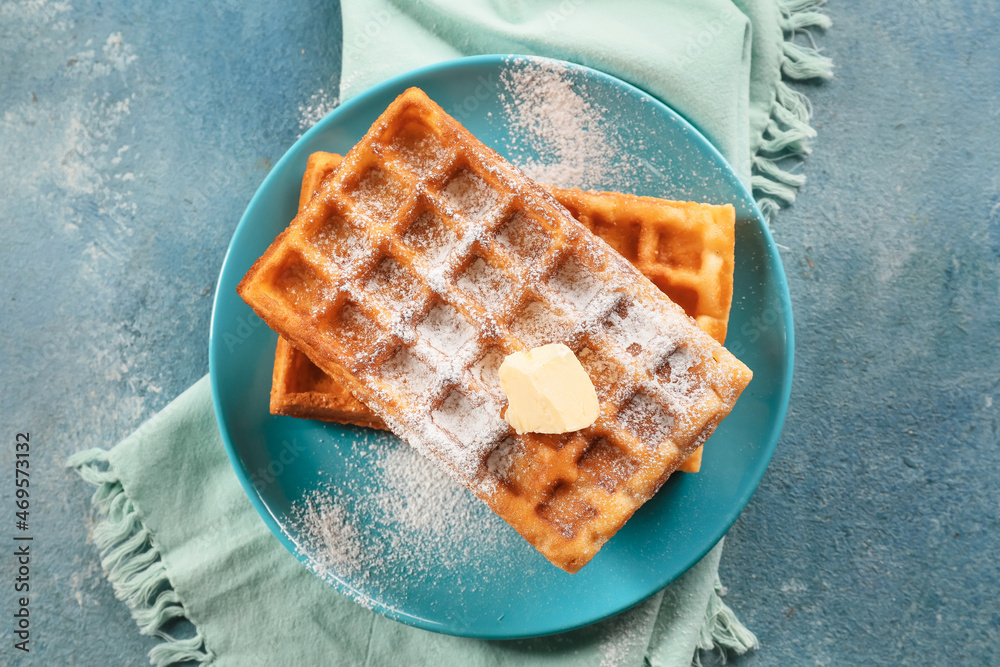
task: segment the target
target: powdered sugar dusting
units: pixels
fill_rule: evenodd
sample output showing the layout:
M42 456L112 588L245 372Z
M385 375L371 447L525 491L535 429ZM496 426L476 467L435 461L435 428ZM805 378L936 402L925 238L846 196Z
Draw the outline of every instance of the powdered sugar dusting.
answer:
M615 138L607 127L607 110L596 107L575 90L569 67L561 62L533 58L513 60L500 75L501 91L499 96L510 128L511 139L508 148L513 161L530 177L540 182L561 187L598 187L610 173L622 170L622 166L615 156L624 154L616 146Z
M458 214L463 216L473 223L479 222L491 210L497 206L499 202L496 190L487 184L483 179L467 169L463 169L446 185L443 191L448 205Z
M383 486L372 498L376 509L393 531L389 543L395 549L411 558L407 569L422 571L448 549L441 549L458 543L459 548L447 553L446 563L456 563L462 546L468 546L468 540L456 538L475 522L477 500L443 473L433 462L408 448L400 447L392 450L377 464ZM487 532L496 526L485 525ZM416 562L429 557L430 562Z
M502 554L512 558L530 548L512 529L470 493L447 476L439 466L393 436L369 431L345 447L337 478L293 504L288 534L313 571L324 579L350 581L353 590L347 592L365 606L386 605L385 598L405 599L410 590L445 585L458 565L472 565L480 574L479 581L462 584L462 589L489 586L496 573L512 566Z
M669 374L669 381L665 387L674 405L685 406L693 402L705 390L696 383L696 377L691 371L699 361L688 345L684 345L675 348L665 359L664 366Z
M470 441L475 435L473 415L474 406L460 391L452 391L435 411L431 415L433 421L440 427L452 435L461 442Z
M309 129L339 105L339 96L335 93L322 88L310 96L309 100L303 104L299 106L299 126L300 130L304 131Z
M586 269L574 259L569 258L553 275L550 281L555 290L574 307L583 311L597 295L602 286L600 279Z
M662 315L653 311L643 303L633 302L628 304L623 304L619 311L612 313L609 319L610 331L614 333L623 346L627 349L635 345L642 347L648 344L659 332L664 323Z
M668 439L674 427L674 417L662 409L658 402L646 394L639 392L623 408L617 417L623 426L652 449L658 448L662 443Z
M458 244L459 240L457 234L432 211L428 210L422 214L414 221L405 234L404 241L409 245L426 256L428 261L433 265L439 265Z
M397 387L409 395L410 401L418 398L424 393L434 380L434 373L427 365L414 355L405 347L401 347L381 369L382 375L394 381Z
M465 479L472 479L480 468L483 459L497 443L499 439L507 430L506 423L499 416L499 406L490 400L478 405L458 390L452 390L431 414L433 424L451 436L451 443L439 443L440 451L447 455L460 474Z
M511 253L526 260L534 259L544 253L547 245L547 238L545 234L532 219L520 211L513 214L501 227L497 235L496 240Z
M297 544L298 549L310 553L316 574L325 577L336 573L356 574L363 568L363 551L358 530L348 519L346 512L329 494L314 490L302 504L294 506L291 515L292 521L296 525L298 534L302 535L302 542Z
M447 155L447 151L437 136L431 133L421 132L408 133L402 132L391 144L392 149L410 169L419 172L430 168L443 159Z
M494 394L498 395L500 387L498 370L506 356L498 348L491 348L470 367L470 372L477 381L485 387L493 390Z
M497 312L512 289L513 280L500 270L492 266L480 256L474 260L467 270L460 275L456 286L471 295L490 312Z
M645 655L661 604L661 595L655 595L630 610L594 627L594 631L598 634L598 645L601 652L601 661L598 667L622 667L645 664Z
M500 479L506 479L521 448L517 440L513 438L508 437L496 447L487 460L487 468L491 476Z
M397 315L410 306L419 295L419 283L410 270L393 258L387 257L381 261L369 278L366 288L379 305Z
M368 214L377 220L381 220L391 215L400 205L405 197L405 193L400 183L390 173L383 169L373 168L363 175L353 193L358 206Z
M618 383L622 375L622 370L618 365L590 348L584 348L577 354L578 358L594 385L599 397L603 400L607 400L610 396L611 389Z
M512 331L530 348L556 342L563 342L565 336L569 330L569 325L558 315L541 302L537 301L527 305L522 312L512 324Z
M420 336L426 339L430 345L447 357L454 357L466 342L472 339L475 330L455 308L446 302L439 302L417 326L417 330Z
M319 252L330 262L334 262L344 268L349 267L364 254L366 244L362 235L351 227L344 219L338 216L332 216L329 222L314 234L312 241Z

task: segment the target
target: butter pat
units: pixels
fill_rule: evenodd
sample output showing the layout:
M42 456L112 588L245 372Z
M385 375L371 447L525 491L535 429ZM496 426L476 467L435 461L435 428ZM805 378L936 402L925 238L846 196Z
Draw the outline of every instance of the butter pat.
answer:
M572 350L559 342L535 348L527 352L517 352L506 357L499 369L500 385L509 402L505 418L519 435L530 432L553 434L570 432L593 425L599 413L599 405L594 385Z

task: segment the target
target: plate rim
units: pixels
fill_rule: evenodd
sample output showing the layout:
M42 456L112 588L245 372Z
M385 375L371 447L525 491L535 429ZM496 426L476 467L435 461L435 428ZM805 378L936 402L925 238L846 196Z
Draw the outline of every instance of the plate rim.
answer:
M254 508L277 539L311 574L360 605L359 595L370 603L362 605L379 614L406 625L450 636L496 640L533 638L563 633L593 624L630 609L660 591L688 571L721 541L738 518L759 486L774 453L784 425L790 400L794 365L795 338L791 299L786 273L770 228L751 193L728 161L691 121L647 91L618 77L585 65L549 57L521 54L485 54L450 59L408 71L380 82L338 105L293 142L260 183L245 208L227 246L215 285L208 337L210 382L214 414L227 455L239 482ZM757 465L752 468L753 484L738 499L719 525L718 536L702 549L696 549L681 570L663 580L658 579L650 591L632 602L606 610L591 618L540 631L494 633L447 628L364 595L336 577L326 578L317 576L272 513L251 481L234 445L222 408L221 388L217 380L218 358L217 321L222 295L221 287L239 238L248 233L246 225L250 215L273 180L278 178L286 163L296 159L315 135L321 133L327 125L373 97L415 78L459 67L504 64L518 59L555 62L572 69L582 70L611 86L630 89L663 112L673 117L691 134L692 140L724 166L726 175L749 205L754 224L763 237L767 260L773 267L772 276L781 306L782 331L785 335L785 371L781 381L780 403Z

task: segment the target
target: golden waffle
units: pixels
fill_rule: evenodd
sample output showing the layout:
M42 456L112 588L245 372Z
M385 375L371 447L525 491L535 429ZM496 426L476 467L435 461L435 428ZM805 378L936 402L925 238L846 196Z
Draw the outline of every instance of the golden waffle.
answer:
M553 195L574 217L627 259L658 287L697 321L698 325L720 343L724 345L733 290L735 230L735 209L730 205L714 205L691 202L677 202L627 194L551 188Z
M624 258L578 223L547 192L481 143L418 89L411 88L394 101L290 225L246 274L237 291L270 326L346 386L399 436L434 460L493 509L553 563L571 573L583 566L726 416L751 378L751 371L701 329ZM594 426L563 435L515 434L502 418L503 400L495 372L505 354L562 341L576 352L598 390L602 410Z
M328 421L384 429L383 422L351 394L341 381L336 380L317 367L307 356L296 349L283 338L279 337L276 349L270 400L270 410L272 414ZM303 209L324 179L338 167L342 160L340 155L316 151L308 158L300 192L299 209Z
M730 205L720 206L688 202L680 202L608 192L599 193L549 187L550 193L580 221L628 259L697 321L700 327L724 344L731 301L734 260L734 208ZM337 381L330 378L284 339L279 338L276 349L270 408L272 414L314 419L385 429L381 421ZM310 155L303 178L298 207L304 207L325 178L339 166L342 156L333 153L317 152ZM686 472L699 472L703 448L699 447L678 470Z

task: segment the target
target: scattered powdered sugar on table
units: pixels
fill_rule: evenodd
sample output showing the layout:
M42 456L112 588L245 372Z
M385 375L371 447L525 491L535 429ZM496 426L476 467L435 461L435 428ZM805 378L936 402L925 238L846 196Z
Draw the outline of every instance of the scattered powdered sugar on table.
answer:
M393 447L377 464L384 486L372 499L387 520L413 532L443 537L448 534L450 526L461 523L468 510L467 504L473 501L467 491L450 479L435 463L409 447ZM401 539L402 535L397 534L394 539Z
M339 95L321 88L316 92L312 94L307 102L299 106L299 129L304 132L309 129L339 105Z
M609 110L594 105L580 93L587 91L584 85L577 90L571 68L558 61L536 58L515 58L501 72L499 97L510 131L510 142L507 147L512 161L531 178L539 182L560 187L606 188L609 179L616 179L631 168L625 158L629 153L613 130Z

